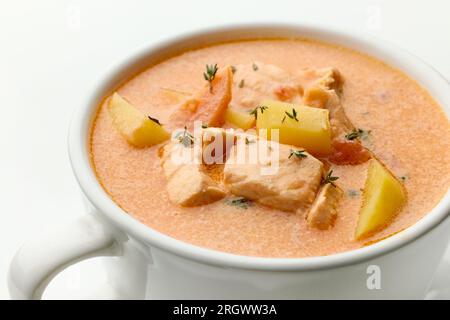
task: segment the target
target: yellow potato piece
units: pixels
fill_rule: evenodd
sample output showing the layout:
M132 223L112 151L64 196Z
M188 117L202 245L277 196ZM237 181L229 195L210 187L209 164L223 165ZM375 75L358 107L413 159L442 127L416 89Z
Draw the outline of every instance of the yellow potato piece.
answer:
M369 165L368 172L363 193L363 204L360 213L355 235L356 239L362 239L372 235L381 230L391 223L394 218L402 209L406 202L406 191L403 185L376 159L371 159Z
M115 127L129 143L136 147L142 148L158 144L170 138L170 134L160 125L150 119L117 93L114 93L110 99L107 107L111 118Z
M258 107L256 125L257 129L267 129L268 133L268 139L272 138L271 130L275 129L279 129L279 142L285 144L293 145L301 147L315 155L325 155L331 152L331 142L332 138L329 117L329 111L325 109L302 106L276 101L268 100L261 102L259 109ZM295 109L297 121L286 114L293 115L293 109Z
M242 112L228 107L225 113L225 121L231 124L236 127L240 128L244 130L247 130L253 127L255 123L255 117L252 115L248 113Z

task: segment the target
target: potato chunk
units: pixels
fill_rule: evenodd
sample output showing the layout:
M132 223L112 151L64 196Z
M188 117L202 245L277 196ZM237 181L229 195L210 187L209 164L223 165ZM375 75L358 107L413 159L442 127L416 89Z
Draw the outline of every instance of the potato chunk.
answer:
M253 127L255 123L255 118L254 116L247 113L242 112L229 107L228 107L225 113L225 120L229 123L236 127L240 128L244 130L247 130Z
M285 144L299 146L304 148L309 152L315 155L325 155L331 152L331 141L332 137L329 119L329 111L325 109L315 108L274 101L268 100L261 103L262 108L258 108L256 125L257 129L268 129L268 139L271 139L271 130L275 129L279 129L279 142ZM292 116L295 109L295 117Z
M170 138L170 134L159 124L156 122L151 120L117 93L114 93L112 97L111 97L107 106L109 113L116 128L129 143L136 147L142 148L158 144Z
M406 191L404 187L380 162L375 159L371 159L369 164L368 173L365 184L363 195L363 202L355 235L356 239L362 239L372 235L387 226L402 209L406 202Z

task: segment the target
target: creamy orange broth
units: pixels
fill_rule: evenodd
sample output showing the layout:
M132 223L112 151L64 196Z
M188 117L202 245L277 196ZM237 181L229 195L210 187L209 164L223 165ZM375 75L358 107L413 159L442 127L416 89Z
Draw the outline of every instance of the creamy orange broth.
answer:
M164 124L175 107L174 101L161 93L161 87L193 93L204 85L203 72L206 64L216 63L220 66L241 64L256 61L276 65L288 71L304 68L337 67L345 79L343 101L348 116L355 126L371 131L369 147L397 176L407 176L405 184L408 194L407 206L386 229L363 241L353 240L362 195L351 196L347 193L350 189L359 191L364 185L367 163L355 166L333 166L334 174L340 177L338 183L346 193L340 204L339 214L334 228L324 231L307 227L304 216L278 211L254 204L247 209L231 206L222 200L205 206L187 208L171 204L165 189L166 181L157 155L158 147L139 149L130 146L113 127L104 104L100 106L92 131L91 148L92 162L99 180L112 199L128 213L143 223L174 238L204 247L242 255L273 257L300 257L326 255L354 249L392 234L410 226L419 220L437 204L450 185L450 125L443 111L419 85L402 73L368 56L343 48L313 41L295 40L257 40L222 44L187 52L145 70L118 89L119 93L145 113L157 118Z

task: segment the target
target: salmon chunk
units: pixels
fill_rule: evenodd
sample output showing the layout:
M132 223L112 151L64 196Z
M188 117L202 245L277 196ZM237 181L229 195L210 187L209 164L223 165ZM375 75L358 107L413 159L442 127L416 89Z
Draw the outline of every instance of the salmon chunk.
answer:
M168 181L167 188L170 200L174 203L187 207L205 205L214 202L223 198L226 193L215 181L202 171L199 165L184 165L177 170Z
M323 68L321 69L304 69L297 74L300 83L302 83L305 88L303 99L303 103L310 106L324 108L328 109L330 112L330 122L334 137L337 137L354 129L354 127L346 115L345 110L341 102L340 96L344 80L338 70L334 68Z
M343 77L337 69L332 67L328 67L326 68L318 68L320 69L307 68L297 71L296 75L298 80L304 87L306 89L318 86L319 87L329 90L335 90L339 94L341 93L344 81Z
M303 90L302 86L296 80L294 76L282 69L274 65L258 62L236 65L233 80L233 96L230 104L237 109L250 110L256 108L262 100L269 99L295 103L301 102Z
M220 183L207 174L208 171L201 161L201 148L198 152L195 148L186 147L177 142L171 142L162 148L160 153L163 170L167 180L167 184L166 188L171 202L179 205L188 207L197 206L208 204L219 200L226 195L226 191ZM185 151L186 159L181 157L177 158L173 157L173 153L181 151Z
M343 191L337 186L328 183L321 187L316 198L309 211L306 218L308 225L321 230L325 230L329 229L334 226L335 221L337 217L337 210L339 202L343 195Z
M252 142L245 145L245 153L249 155L243 162L236 158L236 150L232 150L240 147L238 142L230 152L230 156L225 164L223 175L224 175L224 183L231 193L252 200L269 207L290 212L305 213L313 201L320 184L323 168L323 163L305 151L301 152L302 156L297 156L292 154L296 147L270 142L268 149L276 153L279 148L278 170L270 174L264 174L261 168L270 164L274 160L269 157L255 163L250 160L251 155L258 154L258 144ZM247 141L251 141L256 140L256 135L252 138L246 137Z

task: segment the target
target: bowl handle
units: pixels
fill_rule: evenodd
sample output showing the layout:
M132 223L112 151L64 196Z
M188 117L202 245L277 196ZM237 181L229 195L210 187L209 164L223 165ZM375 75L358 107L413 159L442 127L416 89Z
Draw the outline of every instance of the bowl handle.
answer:
M115 239L112 232L92 214L88 214L69 224L35 239L31 239L23 245L15 255L11 263L8 275L8 285L10 294L12 299L40 299L48 283L61 271L65 268L77 262L91 257L102 256L116 256L120 254L120 245Z

